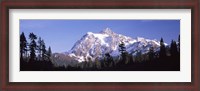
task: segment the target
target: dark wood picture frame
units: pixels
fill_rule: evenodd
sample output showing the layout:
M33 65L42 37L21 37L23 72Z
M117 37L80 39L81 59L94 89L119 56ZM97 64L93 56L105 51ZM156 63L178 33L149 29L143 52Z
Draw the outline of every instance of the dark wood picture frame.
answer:
M85 1L75 1L71 0L58 2L54 1L47 1L43 2L37 1L20 1L16 2L12 1L2 1L1 4L1 31L0 35L1 43L1 58L0 56L1 64L1 76L2 76L0 81L1 83L1 90L5 91L9 90L30 90L28 89L35 90L137 90L142 90L158 91L162 90L171 91L169 90L178 91L183 91L181 90L188 91L200 91L200 88L199 83L200 85L199 75L200 71L198 65L199 67L199 10L199 5L198 0L187 0L179 1L181 0L169 1L152 1L154 0L146 1L126 1L128 0L123 1L118 0L106 1L107 0L101 1L91 1L93 0ZM47 83L48 82L41 83L37 82L35 83L21 82L23 83L13 82L9 82L9 27L9 9L191 9L192 11L192 30L191 28L192 34L192 70L192 82L182 82L184 83L171 82L167 83L163 82L151 82L147 83L141 82L121 82L123 83L117 82L81 82L75 83L77 82L71 82L61 83L57 82Z

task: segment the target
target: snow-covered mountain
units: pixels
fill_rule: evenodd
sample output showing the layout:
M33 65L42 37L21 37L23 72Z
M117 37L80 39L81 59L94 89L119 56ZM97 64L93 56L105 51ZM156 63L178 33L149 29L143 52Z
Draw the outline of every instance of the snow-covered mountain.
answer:
M80 62L83 61L88 60L88 58L95 60L95 58L101 58L103 57L105 53L109 53L113 56L117 56L121 54L120 53L118 50L119 49L118 45L123 41L126 47L127 52L128 52L133 55L134 55L139 51L141 51L143 54L148 52L151 46L152 47L153 47L155 51L158 51L160 46L160 45L159 41L155 40L146 39L141 37L133 38L119 34L113 32L110 28L107 28L102 31L98 33L94 33L90 32L86 33L80 40L78 40L72 48L71 50L70 50L66 53L65 54L71 57L76 58L74 59Z

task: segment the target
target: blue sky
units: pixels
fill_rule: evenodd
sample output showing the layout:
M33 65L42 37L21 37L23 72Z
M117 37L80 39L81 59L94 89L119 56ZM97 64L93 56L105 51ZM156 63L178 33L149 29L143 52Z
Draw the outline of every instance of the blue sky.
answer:
M47 47L51 45L52 52L65 52L71 49L72 47L75 43L77 41L84 35L88 32L92 32L97 33L105 29L106 28L110 28L113 32L125 35L134 38L138 37L142 37L150 39L155 39L160 40L161 36L163 38L166 43L170 44L171 40L177 40L180 33L180 20L20 20L20 35L23 31L28 41L28 36L30 32L32 32L38 36L40 36L45 42Z

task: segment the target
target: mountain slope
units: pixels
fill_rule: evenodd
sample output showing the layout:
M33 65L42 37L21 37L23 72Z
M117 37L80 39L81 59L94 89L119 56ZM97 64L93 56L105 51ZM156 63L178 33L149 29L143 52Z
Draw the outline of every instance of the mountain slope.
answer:
M109 53L113 56L117 56L121 54L119 52L118 49L119 49L118 45L123 41L125 44L127 51L133 55L134 55L139 51L141 51L143 54L148 52L150 47L153 47L155 51L158 50L159 50L160 45L159 41L155 40L146 39L144 38L138 37L134 39L130 37L115 33L108 28L106 28L106 29L98 33L95 33L89 32L83 36L80 40L78 40L72 48L67 54L68 55L75 58L75 60L78 60L79 62L84 61L89 59L94 60L96 59L94 58L101 58L103 57L105 53Z

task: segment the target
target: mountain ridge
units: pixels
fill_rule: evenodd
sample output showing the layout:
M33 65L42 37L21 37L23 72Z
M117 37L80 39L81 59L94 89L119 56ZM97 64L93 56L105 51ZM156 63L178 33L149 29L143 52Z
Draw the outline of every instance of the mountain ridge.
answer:
M119 50L118 52L119 47L118 46L122 40L124 42L126 47L127 51L133 55L136 55L136 51L141 51L142 53L146 53L148 52L150 47L152 47L156 50L159 50L160 45L159 41L155 40L146 39L142 37L138 37L134 39L128 36L127 36L113 32L109 27L98 33L88 32L79 40L77 41L68 53L71 57L75 57L79 62L85 61L89 58L92 58L90 59L95 60L95 58L99 58L103 57L105 53L110 53L112 57L113 56L117 56L120 55Z
M154 51L154 52L158 52L160 49L160 42L155 39L154 40L148 39L141 37L131 38L131 37L120 34L118 34L114 32L109 28L107 28L97 33L89 32L82 36L81 39L76 42L71 49L65 52L61 53L54 53L52 58L55 59L53 62L56 66L63 66L67 67L70 63L70 65L75 65L80 62L87 61L89 60L94 61L97 59L101 60L102 59L103 59L106 53L108 53L114 58L118 59L120 58L119 45L122 41L125 44L126 50L128 53L134 56L136 56L138 52L142 52L140 53L144 54L148 53L150 48L153 47ZM165 45L167 45L166 42Z

